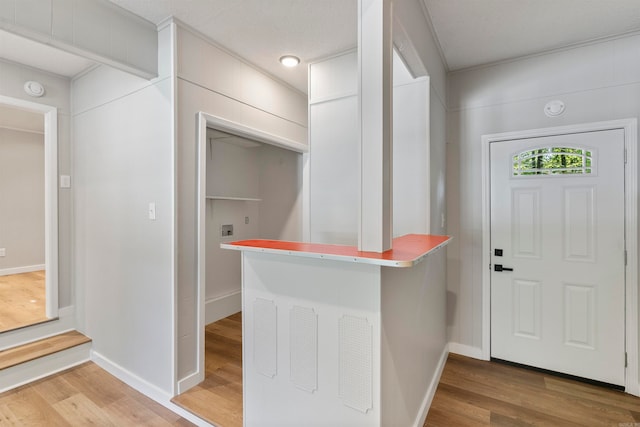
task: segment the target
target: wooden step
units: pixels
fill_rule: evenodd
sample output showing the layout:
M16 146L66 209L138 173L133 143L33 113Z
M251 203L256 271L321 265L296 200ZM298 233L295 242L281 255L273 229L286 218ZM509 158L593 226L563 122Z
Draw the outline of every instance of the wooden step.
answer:
M68 331L46 338L0 351L0 393L4 391L52 374L84 362L90 359L91 339L76 331Z
M1 370L45 356L59 352L85 343L91 342L91 339L76 331L70 331L58 335L36 341L6 350L0 351L0 370Z

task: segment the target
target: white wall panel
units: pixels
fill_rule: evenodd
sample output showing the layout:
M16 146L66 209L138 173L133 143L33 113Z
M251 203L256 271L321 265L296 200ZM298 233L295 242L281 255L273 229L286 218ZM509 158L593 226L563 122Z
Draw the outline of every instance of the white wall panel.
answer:
M61 0L5 0L0 3L0 28L19 35L101 62L146 78L156 77L158 68L157 57L158 46L157 30L155 25L105 0L85 0L81 1Z
M314 77L309 79L309 102L313 104L327 99L334 99L346 96L352 96L357 94L357 86L358 82L357 69L357 56L355 52L350 51L327 60L316 62L309 65L309 74Z
M393 237L414 233L424 234L429 231L430 220L429 215L430 193L430 149L428 136L429 132L429 112L428 108L429 96L429 79L425 79L394 86L393 107ZM394 61L394 65L401 61L396 57ZM394 81L399 77L398 73L394 73Z
M207 146L207 196L219 196L253 198L259 198L259 158L260 152L259 147L246 148L231 143L227 143L222 140L209 139Z
M381 389L383 426L415 426L422 425L424 421L420 419L420 411L429 393L436 391L429 388L443 356L447 344L446 331L446 312L445 251L440 251L431 254L422 262L411 268L383 268L381 293L382 307L382 385Z
M254 68L250 65L209 42L201 38L184 28L179 28L177 41L178 45L177 52L178 77L201 86L225 96L274 115L291 121L306 128L307 122L306 97L302 94ZM298 137L299 142L306 142L306 138Z
M51 24L52 0L21 0L15 2L15 20L28 29L40 32L47 33L51 33Z
M165 79L107 103L74 115L75 162L75 242L76 246L75 277L84 294L84 333L92 337L94 350L113 363L170 395L173 388L173 289L173 153L171 115L172 107L171 80ZM157 219L152 221L147 216L149 202L155 202L157 209ZM92 85L84 84L80 90L89 90Z
M302 235L302 156L292 151L272 146L265 145L261 148L260 161L260 196L262 200L259 204L259 217L260 227L259 234L260 238L293 241L301 241Z
M101 66L73 81L74 187L74 275L79 308L80 330L92 337L94 350L110 363L119 367L130 375L168 395L173 395L174 380L174 303L174 196L173 81L168 75L151 81ZM159 50L163 61L171 61L171 37L162 37L168 43ZM148 204L156 203L156 220L148 219ZM161 33L170 33L172 28L166 27Z
M310 226L312 242L353 245L358 245L359 164L357 97L353 96L310 105Z
M355 70L348 67L355 66L357 57L354 51L312 64L310 68L310 85L315 97L310 98L310 238L312 242L337 244L358 245L358 236L360 177L359 164L357 96L352 94L357 89L355 85ZM426 233L430 226L430 199L440 200L439 206L444 207L444 151L440 149L437 156L439 164L431 161L429 118L430 114L429 79L412 79L400 58L394 54L393 140L393 235L398 236L410 233ZM433 147L444 147L444 109L440 105L438 120L431 131L438 144ZM437 181L434 194L430 194L434 188L430 183L432 162ZM443 229L439 220L437 229Z
M447 145L446 110L444 105L438 97L432 96L430 91L429 122L430 153L429 151L430 189L429 214L431 223L429 231L433 234L447 234L446 211L446 201L447 189L446 172L449 158L447 154L448 144Z
M53 37L65 43L69 44L73 43L74 28L73 27L73 15L66 12L73 9L74 0L52 0L55 5L52 9L51 20L51 33Z
M207 200L207 212L206 225L207 229L206 244L207 269L206 280L206 299L209 300L239 292L241 283L241 275L240 254L234 251L223 250L219 247L221 243L237 240L254 239L260 237L259 232L260 225L259 206L261 202L247 201L213 200ZM233 225L234 236L230 237L221 237L221 227L224 223ZM245 218L249 218L249 224L245 224Z
M6 256L0 258L0 270L40 265L45 266L45 213L44 134L25 132L0 128L0 248L6 248Z
M393 12L396 20L400 21L411 41L415 50L431 81L431 87L435 93L436 97L440 99L441 104L445 105L447 86L447 79L446 68L439 51L438 45L433 33L430 22L426 17L424 7L420 2L412 0L395 0Z

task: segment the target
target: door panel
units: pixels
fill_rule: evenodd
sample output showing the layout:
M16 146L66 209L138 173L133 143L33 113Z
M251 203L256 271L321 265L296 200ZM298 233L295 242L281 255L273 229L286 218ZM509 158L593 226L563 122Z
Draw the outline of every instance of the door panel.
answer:
M497 264L514 270L491 271L491 356L497 358L619 385L624 385L624 136L622 130L603 131L491 143L491 225L492 269ZM494 249L502 249L502 256L496 256Z
M592 186L584 186L586 187L564 188L564 205L565 205L563 222L564 236L563 246L565 249L564 257L565 261L574 261L595 262L595 257L594 248L596 227L595 226L595 188Z

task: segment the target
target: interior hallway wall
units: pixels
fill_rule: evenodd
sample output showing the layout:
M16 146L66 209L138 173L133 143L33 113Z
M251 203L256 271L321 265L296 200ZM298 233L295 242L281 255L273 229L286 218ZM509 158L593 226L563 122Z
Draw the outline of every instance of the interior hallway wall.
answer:
M487 134L636 117L640 116L640 35L626 37L450 74L447 154L449 231L455 238L448 250L448 332L455 351L481 358L482 336L482 216L481 136ZM543 108L548 101L561 99L567 107L563 116L549 118L544 114Z
M310 64L310 87L309 103L310 117L309 196L310 241L318 243L339 244L358 246L359 199L360 186L359 161L357 51L350 51ZM428 78L414 78L394 50L393 64L393 237L413 233L426 233L430 228L430 195L429 186L431 159L429 127L430 115L429 108L430 90ZM443 127L444 121L436 121L435 126ZM435 165L437 171L443 165Z
M79 303L79 329L93 340L93 359L130 384L156 399L167 401L172 396L175 380L174 359L174 208L173 77L171 64L173 41L170 27L165 27L159 34L159 77L151 81L105 66L96 68L73 81L74 188L75 280ZM155 203L156 219L149 218L149 203Z
M6 256L0 258L0 272L21 267L44 266L45 260L45 213L44 200L45 196L44 181L44 135L40 133L0 128L0 247L6 249Z
M197 373L197 315L198 311L197 300L198 281L197 276L197 171L197 113L203 112L296 142L302 146L307 145L307 117L306 96L269 76L187 28L177 24L177 62L177 130L176 153L177 157L176 198L178 223L176 249L178 254L177 275L177 381L185 380ZM300 240L296 236L289 234L289 238ZM291 215L302 215L294 211Z
M46 91L43 97L38 98L35 102L58 108L58 175L72 175L70 129L70 81L66 78L12 62L7 62L0 60L0 95L27 101L34 102L34 98L27 95L23 88L24 82L34 80L42 83ZM73 246L72 235L72 204L71 189L58 189L58 299L60 308L71 306L75 304L75 299L72 281L72 250Z

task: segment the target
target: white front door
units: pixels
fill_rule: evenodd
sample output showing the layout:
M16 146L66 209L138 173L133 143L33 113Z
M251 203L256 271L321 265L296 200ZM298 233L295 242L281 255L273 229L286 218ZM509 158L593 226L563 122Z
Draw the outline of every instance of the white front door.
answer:
M624 131L620 129L498 142L490 144L491 179L491 357L618 385L625 385L625 271L624 212Z

